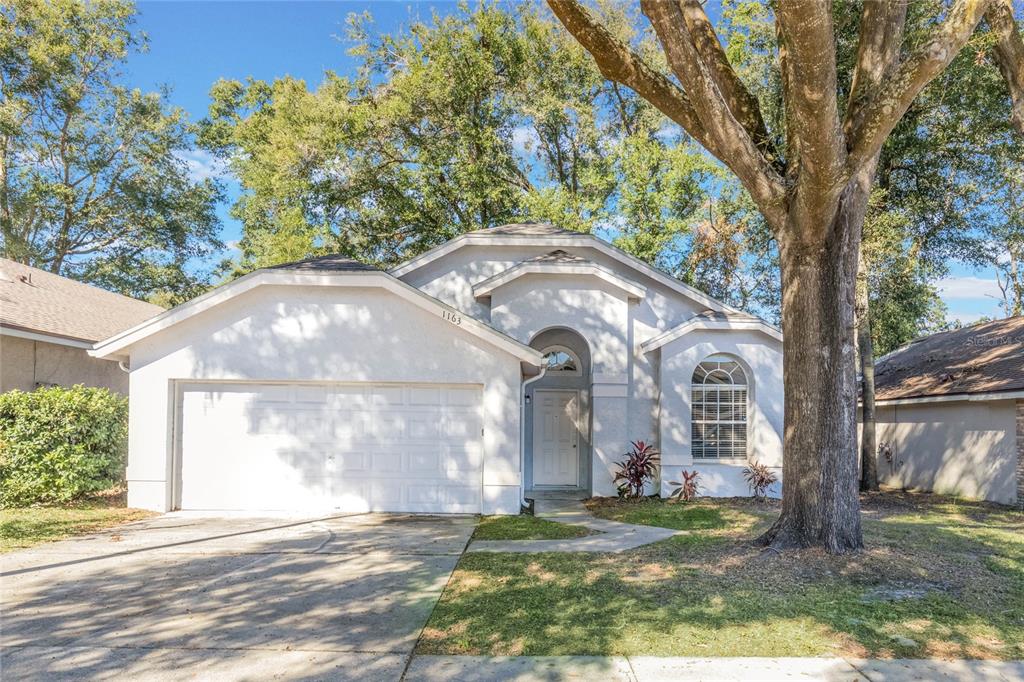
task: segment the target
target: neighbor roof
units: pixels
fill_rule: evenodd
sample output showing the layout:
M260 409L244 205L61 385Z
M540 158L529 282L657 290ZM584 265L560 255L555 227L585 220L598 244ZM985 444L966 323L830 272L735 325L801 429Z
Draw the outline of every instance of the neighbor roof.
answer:
M923 397L1024 390L1024 316L1017 316L924 337L880 359L875 365L876 400L892 400Z
M163 312L162 307L111 292L0 257L0 325L13 329L80 341L92 342L109 337Z

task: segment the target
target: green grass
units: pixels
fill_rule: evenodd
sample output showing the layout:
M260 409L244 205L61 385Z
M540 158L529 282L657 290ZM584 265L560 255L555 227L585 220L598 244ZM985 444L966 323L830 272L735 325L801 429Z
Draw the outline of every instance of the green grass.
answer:
M1024 513L982 505L951 505L941 497L878 496L865 500L865 552L838 558L814 550L786 553L764 552L750 543L778 512L771 507L740 500L703 500L692 505L667 505L656 500L637 503L600 502L594 511L607 518L642 520L691 532L623 554L465 554L435 610L419 643L419 653L560 655L817 656L918 657L1024 659Z
M473 534L473 540L526 540L549 539L570 539L588 535L592 532L584 527L561 523L527 515L518 516L486 516L482 517Z
M736 528L740 526L747 527L761 517L775 513L769 503L758 505L753 503L737 508L721 504L710 498L687 503L668 503L659 499L651 498L635 501L621 501L610 498L600 498L588 501L588 507L596 517L633 524L657 526L670 529L704 531Z
M151 512L126 508L120 496L91 498L59 507L40 507L12 508L0 510L0 554L33 546L41 543L63 539L74 535L86 533L151 516Z

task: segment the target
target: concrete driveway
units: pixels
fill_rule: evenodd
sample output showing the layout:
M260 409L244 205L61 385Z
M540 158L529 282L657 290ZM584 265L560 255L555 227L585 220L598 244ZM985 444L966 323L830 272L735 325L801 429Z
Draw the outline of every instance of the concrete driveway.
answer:
M469 517L428 517L369 514L312 519L203 518L172 514L0 557L2 624L0 669L5 679L115 678L160 679L229 678L233 679L308 678L397 680L475 525Z

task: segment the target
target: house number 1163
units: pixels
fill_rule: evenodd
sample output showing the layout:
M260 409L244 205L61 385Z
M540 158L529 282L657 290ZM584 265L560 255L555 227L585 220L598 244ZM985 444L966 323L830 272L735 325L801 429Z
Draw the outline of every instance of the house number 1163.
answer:
M453 324L457 325L461 325L462 320L461 316L447 310L443 310L442 313L443 318Z

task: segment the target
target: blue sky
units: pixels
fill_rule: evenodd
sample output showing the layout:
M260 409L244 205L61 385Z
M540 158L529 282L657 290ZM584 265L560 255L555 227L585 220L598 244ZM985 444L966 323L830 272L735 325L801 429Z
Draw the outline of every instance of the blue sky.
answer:
M137 27L149 35L150 51L130 57L125 78L130 85L149 90L165 85L171 88L170 102L185 109L195 121L205 116L210 85L219 78L254 78L268 80L287 75L303 78L314 88L327 68L343 74L355 66L339 38L344 32L344 20L349 13L370 10L379 31L393 33L418 18L429 19L432 12L447 13L457 6L452 2L233 2L185 2L154 0L139 2ZM1000 316L994 271L976 271L953 263L950 278L939 284L951 315L968 324L983 315ZM188 159L195 175L219 173L217 166L206 154L198 153ZM227 216L227 203L219 210L224 223L223 241L230 243L240 237L239 226ZM238 187L229 184L229 198L237 195Z

